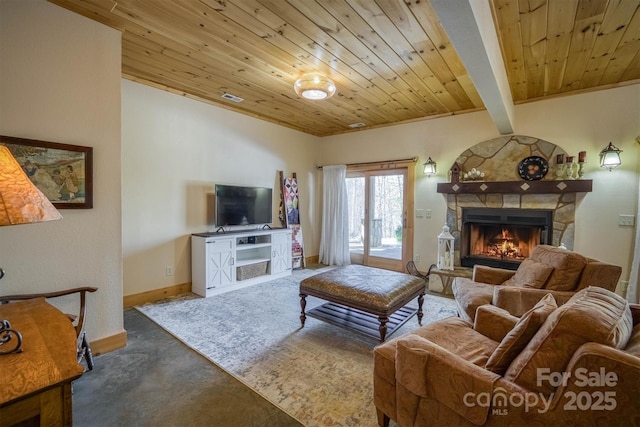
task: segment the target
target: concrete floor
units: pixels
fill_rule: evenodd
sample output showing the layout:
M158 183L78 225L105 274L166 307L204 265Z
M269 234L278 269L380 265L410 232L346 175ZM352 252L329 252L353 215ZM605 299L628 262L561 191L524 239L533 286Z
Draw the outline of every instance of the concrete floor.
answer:
M127 308L124 313L124 324L128 334L128 343L126 347L94 358L95 367L73 383L73 419L75 427L128 426L179 427L183 426L248 427L274 426L281 427L300 427L301 424L215 365L180 342L136 310Z

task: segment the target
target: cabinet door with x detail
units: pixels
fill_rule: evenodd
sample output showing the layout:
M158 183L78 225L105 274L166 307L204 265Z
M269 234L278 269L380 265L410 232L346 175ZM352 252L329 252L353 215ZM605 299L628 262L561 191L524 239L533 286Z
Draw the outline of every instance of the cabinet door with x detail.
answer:
M219 240L207 242L206 247L206 271L207 289L217 288L229 285L235 283L235 270L233 254L233 239L222 239Z

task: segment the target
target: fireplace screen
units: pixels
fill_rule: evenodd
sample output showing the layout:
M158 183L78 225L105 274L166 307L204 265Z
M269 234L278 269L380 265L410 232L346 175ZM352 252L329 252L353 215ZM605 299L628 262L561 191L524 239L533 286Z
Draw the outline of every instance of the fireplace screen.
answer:
M471 224L470 229L470 255L504 260L522 260L528 257L531 251L536 245L540 244L540 235L541 229L537 227L515 227L507 225L498 226L488 225Z
M460 253L462 266L470 267L477 264L506 268L516 269L520 262L529 256L534 247L540 244L547 244L551 241L552 223L552 211L548 210L476 208L465 208L463 212L463 226L461 232L461 246Z

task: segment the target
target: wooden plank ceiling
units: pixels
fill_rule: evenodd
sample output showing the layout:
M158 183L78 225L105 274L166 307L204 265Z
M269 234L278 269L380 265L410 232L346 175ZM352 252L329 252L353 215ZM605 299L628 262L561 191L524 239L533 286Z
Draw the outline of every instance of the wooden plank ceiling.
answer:
M67 0L48 0L53 3L122 31L122 73L125 78L187 96L318 136L325 136L353 130L349 125L363 122L361 129L484 109L484 104L428 0ZM513 100L518 103L588 90L596 90L640 82L640 0L490 0ZM308 72L321 72L336 82L337 94L328 100L312 101L298 97L293 90L294 81ZM237 103L220 97L227 93L243 98L243 102Z

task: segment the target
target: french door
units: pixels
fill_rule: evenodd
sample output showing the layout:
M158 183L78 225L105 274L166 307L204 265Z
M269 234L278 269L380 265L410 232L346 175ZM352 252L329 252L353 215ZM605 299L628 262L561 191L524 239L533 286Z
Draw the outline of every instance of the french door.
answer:
M400 168L380 170L347 170L347 191L349 202L349 246L352 263L399 271L403 271L407 261L412 258L413 234L413 221L409 214L412 210L413 202L413 177L412 168L400 167Z

